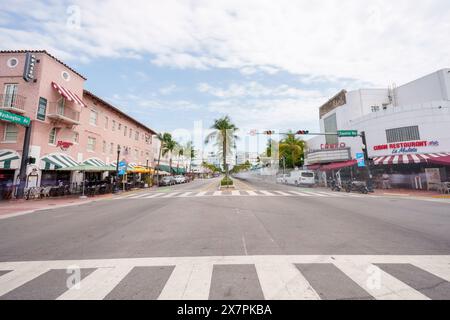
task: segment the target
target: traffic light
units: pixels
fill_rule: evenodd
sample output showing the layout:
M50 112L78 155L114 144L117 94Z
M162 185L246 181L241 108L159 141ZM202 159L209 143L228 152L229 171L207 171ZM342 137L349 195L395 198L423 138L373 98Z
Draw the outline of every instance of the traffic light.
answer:
M270 135L274 135L275 133L275 131L268 130L270 131L264 131L264 134L270 136Z
M299 130L297 133L297 135L308 135L309 134L309 130Z

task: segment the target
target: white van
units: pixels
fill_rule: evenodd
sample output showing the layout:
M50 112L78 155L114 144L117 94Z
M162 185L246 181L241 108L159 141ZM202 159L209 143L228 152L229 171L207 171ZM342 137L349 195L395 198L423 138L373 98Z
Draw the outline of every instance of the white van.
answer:
M315 173L312 171L299 170L297 171L293 171L284 178L287 184L299 186L314 186L315 184Z

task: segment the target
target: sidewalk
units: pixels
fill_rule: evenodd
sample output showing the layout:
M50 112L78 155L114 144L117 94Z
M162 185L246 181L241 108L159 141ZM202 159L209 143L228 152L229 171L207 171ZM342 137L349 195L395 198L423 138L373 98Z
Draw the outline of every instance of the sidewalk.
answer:
M436 191L417 190L405 189L391 189L387 190L377 189L374 194L377 195L397 196L414 197L424 197L428 198L445 199L450 199L450 195L448 194L442 194Z

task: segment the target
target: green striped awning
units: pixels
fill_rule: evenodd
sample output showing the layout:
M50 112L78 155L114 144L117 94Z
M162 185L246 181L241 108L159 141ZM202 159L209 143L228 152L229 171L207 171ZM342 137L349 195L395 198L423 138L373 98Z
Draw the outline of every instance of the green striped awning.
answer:
M18 169L20 166L20 155L16 152L12 150L0 150L0 169L13 169L11 170Z
M43 170L53 170L73 167L79 165L76 161L72 159L69 155L60 153L53 153L55 154L50 154L45 156L41 158L40 164L40 168Z
M89 159L84 161L83 164L85 164L94 166L98 167L102 167L106 166L106 163L101 160L97 158L91 158Z

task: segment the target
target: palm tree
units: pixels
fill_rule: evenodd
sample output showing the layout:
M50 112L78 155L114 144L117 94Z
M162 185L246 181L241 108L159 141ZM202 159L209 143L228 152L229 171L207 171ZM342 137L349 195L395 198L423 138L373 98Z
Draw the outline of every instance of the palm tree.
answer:
M169 170L171 174L172 172L172 157L174 150L176 150L178 146L178 143L174 140L173 139L171 135L170 134L170 139L169 139L165 142L165 146L163 150L163 154L164 156L168 154L170 155L169 162Z
M306 142L300 139L297 139L293 132L289 132L284 139L281 140L279 145L280 157L284 157L292 166L293 169L297 163L302 160L302 156L304 155L304 151L306 147Z
M231 119L227 116L217 119L211 127L214 131L207 136L205 140L205 144L209 143L213 140L215 140L215 144L219 149L219 156L222 156L223 163L223 167L225 171L226 176L228 177L227 163L227 157L231 152L231 147L238 138L235 134L238 129L231 121Z
M161 157L166 147L167 142L171 140L172 138L171 134L169 133L160 133L156 135L156 137L160 142L160 146L157 165L157 170L158 184L159 182L159 169ZM152 177L152 181L153 179L155 177ZM165 152L164 155L166 154Z

